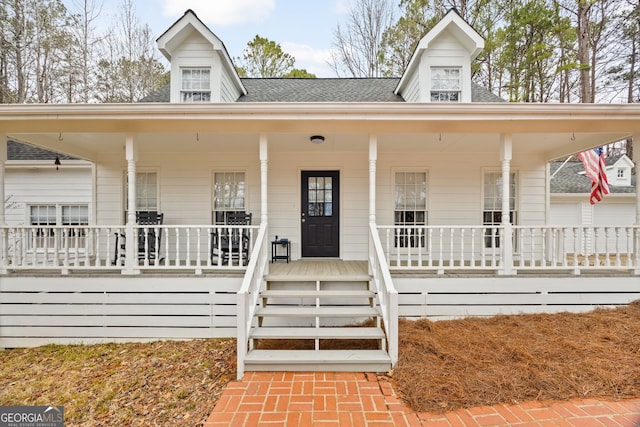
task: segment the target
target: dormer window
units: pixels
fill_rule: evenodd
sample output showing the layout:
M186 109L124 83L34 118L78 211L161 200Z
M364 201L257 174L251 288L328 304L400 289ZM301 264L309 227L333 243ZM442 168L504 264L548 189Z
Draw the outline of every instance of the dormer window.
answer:
M211 100L210 68L182 68L181 93L181 101L186 103L205 102L210 102Z
M617 171L617 178L620 179L624 179L625 177L625 169L623 168L618 168Z
M452 68L440 67L431 67L431 102L460 102L461 96L461 89L462 85L461 78L461 69L456 67Z

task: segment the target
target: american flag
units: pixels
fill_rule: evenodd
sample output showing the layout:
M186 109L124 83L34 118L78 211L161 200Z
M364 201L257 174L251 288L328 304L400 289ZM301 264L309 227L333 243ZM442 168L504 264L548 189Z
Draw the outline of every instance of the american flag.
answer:
M585 173L592 181L592 190L590 196L590 203L593 204L602 200L603 196L609 193L608 181L607 179L605 161L603 150L599 147L594 149L579 153L578 156L582 162L584 167Z

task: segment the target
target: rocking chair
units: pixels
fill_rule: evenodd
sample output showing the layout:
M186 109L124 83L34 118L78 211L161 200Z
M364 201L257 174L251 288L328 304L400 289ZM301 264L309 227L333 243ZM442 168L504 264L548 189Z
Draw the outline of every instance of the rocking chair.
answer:
M211 234L212 239L211 248L211 259L212 263L216 263L219 255L223 264L228 263L232 260L237 259L240 265L246 265L249 259L250 241L249 228L230 228L226 226L241 226L250 225L252 220L252 214L244 212L229 212L226 217L225 226L215 229Z

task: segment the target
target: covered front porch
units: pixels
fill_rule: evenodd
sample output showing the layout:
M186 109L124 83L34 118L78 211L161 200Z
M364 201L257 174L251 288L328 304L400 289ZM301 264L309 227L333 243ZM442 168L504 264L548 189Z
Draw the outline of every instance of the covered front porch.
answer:
M273 250L290 245L290 268L306 268L322 261L340 277L343 266L354 262L367 273L356 280L366 284L366 290L348 289L348 297L367 300L357 313L380 320L372 336L384 331L380 349L391 366L397 359L397 316L440 318L534 311L583 310L596 306L624 304L639 297L635 284L640 271L640 213L633 225L608 224L586 227L576 224L549 226L548 160L639 134L638 106L581 106L474 104L445 105L309 104L303 111L297 103L252 105L143 105L33 106L0 107L0 135L80 157L95 163L93 199L85 223L51 225L25 218L25 224L6 224L4 207L0 208L0 238L1 346L65 342L237 336L240 374L258 324L267 316L301 316L300 311L263 311L261 305L272 297L267 285L272 279L290 293L288 280L273 275L287 262L272 263ZM333 300L342 295L314 266L299 282L316 283L317 289L303 289L313 299L314 321L347 311ZM320 258L310 251L305 226L316 223L316 237L332 236ZM250 223L232 224L226 221L231 213L252 214ZM139 212L161 214L162 221L140 224ZM318 327L303 331L318 341L329 332ZM324 134L324 144L312 144L309 136ZM311 218L333 218L331 223L314 222ZM323 312L320 300L333 301Z

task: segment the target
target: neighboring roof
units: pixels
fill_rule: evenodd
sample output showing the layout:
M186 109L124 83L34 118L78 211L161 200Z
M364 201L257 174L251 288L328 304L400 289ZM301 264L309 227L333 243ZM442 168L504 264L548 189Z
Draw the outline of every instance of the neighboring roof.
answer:
M405 102L402 97L393 93L399 81L399 78L317 78L313 79L305 78L242 78L242 82L247 90L247 94L239 98L237 102ZM505 101L477 84L472 83L472 102L504 102ZM141 99L140 102L170 102L170 86L167 85Z
M54 161L57 155L60 160L78 160L77 158L61 154L16 141L12 140L7 140L7 160L35 160Z
M581 161L570 161L562 166L564 162L558 161L550 163L550 172L552 176L560 167L560 169L550 181L550 189L552 194L557 193L589 193L591 190L591 179L584 174L584 168ZM610 194L618 193L622 194L635 193L636 181L637 175L631 175L631 186L609 186ZM622 155L610 157L606 159L606 165L610 166L616 163Z

